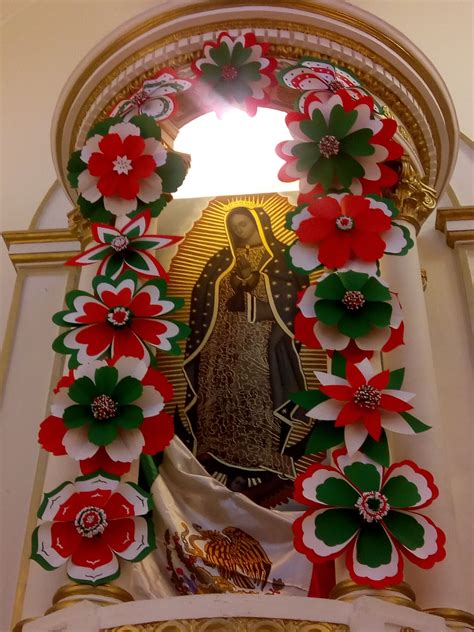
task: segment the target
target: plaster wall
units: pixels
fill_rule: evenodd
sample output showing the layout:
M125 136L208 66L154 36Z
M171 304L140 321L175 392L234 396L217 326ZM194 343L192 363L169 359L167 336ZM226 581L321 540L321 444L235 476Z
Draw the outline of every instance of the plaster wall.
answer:
M55 178L49 147L50 122L59 93L73 69L101 38L129 18L159 3L154 0L121 1L117 0L16 0L2 3L2 82L5 87L1 99L1 183L0 230L27 229L41 201ZM0 442L0 504L2 516L1 542L2 596L0 631L8 630L38 452L36 441L38 425L45 413L52 373L59 370L50 352L51 340L56 336L56 328L50 321L51 314L60 309L67 283L65 272L57 270L36 271L27 279L21 292L14 293L16 273L9 260L2 241L0 245L0 337L4 334L12 300L18 298L20 309L13 339L14 349L8 369L1 411ZM470 417L473 406L468 397L472 372L472 351L467 300L456 253L447 247L443 236L434 229L433 217L419 235L421 265L427 269L429 281L426 294L435 364L444 423L443 429L456 509L454 517L460 538L469 547L472 501L466 500L472 484ZM453 96L462 131L472 137L472 73L466 72L466 63L453 63L452 41L456 41L456 57L462 61L472 59L472 2L439 1L384 2L369 0L353 3L372 12L401 30L428 55L444 78ZM452 184L461 204L473 204L472 150L463 143ZM41 227L64 227L70 204L59 191L53 197L39 220Z

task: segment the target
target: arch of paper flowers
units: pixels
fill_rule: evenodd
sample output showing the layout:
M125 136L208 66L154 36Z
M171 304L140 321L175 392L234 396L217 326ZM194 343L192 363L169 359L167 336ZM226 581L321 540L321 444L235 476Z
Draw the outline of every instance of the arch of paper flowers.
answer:
M414 394L402 390L404 369L376 372L369 361L375 352L387 352L403 343L403 318L397 295L380 279L379 262L383 255L404 255L413 244L406 228L397 222L398 208L382 194L398 182L393 164L404 151L394 138L397 123L381 117L382 109L351 72L325 61L307 57L277 71L277 60L269 55L269 46L248 32L235 38L224 32L204 46L201 56L192 65L194 79L180 78L171 67L158 72L91 129L83 147L72 154L68 166L69 182L77 191L80 210L92 223L93 246L66 263L72 265L100 264L91 291L71 291L66 296L66 309L54 315L53 322L67 329L52 343L55 351L69 355L69 373L59 381L51 405L51 414L40 425L39 444L54 455L68 455L77 461L84 475L47 493L37 515L44 521L33 533L32 557L49 570L68 562L67 573L74 582L101 584L119 576L118 556L130 561L142 560L155 546L150 516L151 496L137 486L119 481L135 459L163 451L173 436L173 421L163 408L172 398L172 386L157 369L154 349L179 354L178 340L186 337L190 329L170 316L183 302L166 294L167 274L151 252L181 240L175 236L148 234L151 218L157 216L183 181L188 167L182 156L163 147L159 123L175 113L178 94L199 83L210 107L219 115L230 106L242 108L252 117L259 106L270 106L270 90L277 82L296 91L295 110L285 117L291 139L280 143L275 150L285 162L278 175L285 182L299 180L298 207L286 218L297 239L288 250L289 266L305 274L324 268L323 274L300 295L294 335L306 346L325 349L332 360L330 373L317 372L320 388L291 395L317 421L308 442L307 453L336 448L330 465L315 465L296 479L295 498L310 508L294 523L295 547L316 564L344 553L352 580L381 588L403 579L403 555L425 569L444 558L444 535L427 517L414 511L429 504L438 494L431 475L411 461L391 464L386 432L419 433L430 428L411 413Z

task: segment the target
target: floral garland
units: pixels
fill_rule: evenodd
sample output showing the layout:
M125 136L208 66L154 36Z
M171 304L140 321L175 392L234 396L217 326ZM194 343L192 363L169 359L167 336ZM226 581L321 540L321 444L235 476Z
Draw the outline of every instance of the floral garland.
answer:
M280 143L275 150L285 162L278 175L285 182L299 180L298 207L287 217L287 227L295 232L295 241L288 250L289 266L304 274L325 268L317 283L309 285L299 297L294 336L308 347L325 349L332 360L330 373L316 372L320 388L291 395L315 423L306 448L307 455L343 445L332 454L333 465L313 465L295 481L295 499L310 508L294 523L295 548L316 564L346 553L346 564L353 581L381 588L403 580L403 556L425 569L444 558L444 534L425 516L415 511L431 503L438 494L431 475L409 460L391 464L386 432L419 433L430 428L411 413L414 394L402 390L404 369L377 372L369 361L377 351L387 352L403 343L403 318L397 295L380 279L379 260L386 254L404 256L413 245L408 229L395 221L399 210L383 193L398 182L392 161L399 159L404 149L394 140L396 121L379 117L384 112L353 74L326 61L306 57L276 73L277 60L268 54L269 46L249 32L236 36L223 32L204 44L202 54L192 65L194 80L180 78L172 68L160 70L108 113L109 117L92 127L82 148L73 153L68 164L69 183L78 192L78 205L84 217L92 221L93 246L65 263L80 266L100 263L91 292L73 291L66 295L66 309L52 316L55 323L67 329L54 340L52 349L69 356L69 373L59 381L52 399L50 415L40 424L39 444L53 455L67 455L78 462L83 475L46 494L37 516L44 521L32 534L32 558L50 571L67 562L67 575L75 582L97 585L115 579L121 573L117 557L139 562L155 548L150 496L134 484L119 482L136 458L162 452L174 436L173 421L163 408L173 397L173 388L155 366L154 348L177 354L177 341L189 334L189 327L168 317L183 301L166 296L167 273L150 251L176 243L181 237L147 234L152 216L156 217L185 178L188 165L182 155L164 148L158 123L176 112L176 95L195 85L206 105L220 116L227 106L240 107L250 115L271 102L271 88L277 83L300 92L295 110L285 117L292 140ZM117 217L130 218L121 228L114 226Z

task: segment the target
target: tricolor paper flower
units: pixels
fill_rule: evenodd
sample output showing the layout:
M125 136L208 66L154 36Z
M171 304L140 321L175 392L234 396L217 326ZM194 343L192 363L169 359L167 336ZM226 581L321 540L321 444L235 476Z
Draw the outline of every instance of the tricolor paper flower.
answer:
M108 115L111 117L121 117L124 121L128 121L134 116L144 114L152 117L156 122L165 120L175 113L176 109L176 102L175 95L179 92L189 90L192 86L192 82L188 80L180 78L172 68L166 68L161 70L152 77L144 81L138 90L134 92L126 99L119 102Z
M346 69L312 57L304 57L299 60L297 65L291 66L278 72L277 76L280 84L303 92L297 102L297 108L304 114L306 101L310 96L315 95L322 101L326 101L334 94L346 94L351 98L356 100L371 95L360 83L356 77ZM381 114L383 110L376 102L373 107L377 113Z
M346 271L326 275L315 285L310 285L302 294L298 302L300 312L295 319L295 337L310 348L322 348L329 351L340 351L343 356L354 362L371 356L373 351L388 351L403 343L403 332L402 313L397 297L374 277L360 272Z
M293 267L306 272L312 271L322 265L328 268L349 268L375 275L377 270L376 262L385 254L404 255L413 245L408 229L391 221L399 212L391 201L374 195L366 197L347 194L331 194L323 197L315 198L312 203L299 206L288 217L287 227L296 232L298 239L288 250Z
M133 483L123 483L117 478L99 472L91 475L77 478L74 483L68 481L45 495L37 516L46 522L35 528L32 537L32 558L47 570L54 570L67 562L67 573L70 579L79 583L98 585L115 579L121 574L117 556L129 561L137 562L143 559L156 547L153 524L149 517L144 517L152 508L151 496Z
M88 473L100 469L116 474L121 474L129 470L131 462L139 457L141 453L153 455L164 450L174 435L172 418L164 410L164 403L172 399L172 387L163 375L143 362L131 357L122 357L113 364L97 361L81 365L59 383L51 404L51 415L41 423L38 440L44 449L56 455L67 455L80 462L82 473Z
M183 237L165 235L145 234L149 227L151 219L151 215L149 211L141 213L120 229L104 224L91 224L91 232L96 245L67 261L65 265L87 265L101 262L96 275L103 275L115 279L119 277L125 269L130 269L136 272L141 276L150 278L159 277L169 278L167 273L157 259L148 252L167 247L180 241Z
M414 511L430 504L439 495L430 472L421 469L410 460L394 464L386 470L362 454L358 453L350 457L342 451L337 451L333 454L336 467L317 464L312 466L295 480L295 499L311 508L294 522L295 548L317 564L346 553L346 565L354 582L380 588L398 583L403 579L403 555L411 562L423 568L430 568L445 557L445 535L429 518Z
M176 354L181 353L177 341L187 336L189 329L185 324L164 317L182 306L183 299L166 297L166 282L161 279L153 279L138 288L138 279L136 274L130 271L123 274L115 281L105 277L94 277L92 283L95 295L83 291L75 290L66 294L67 310L56 313L52 320L59 326L72 328L57 337L53 343L53 349L57 352L71 355L68 367L73 368L79 364L102 358L107 355L115 359L124 356L133 356L148 363L153 362L153 354L150 347Z
M183 158L175 152L167 151L161 143L161 130L151 117L143 115L132 118L130 122L123 122L117 117L106 120L93 127L82 150L73 153L68 164L68 176L70 184L80 192L78 203L84 216L95 221L110 221L113 216L127 215L149 208L154 217L166 204L169 198L166 194L176 191L183 181L186 174L187 166Z
M235 106L243 108L250 116L255 115L258 106L266 105L268 97L266 92L273 82L273 72L277 64L277 60L267 55L269 44L257 42L255 35L251 33L246 33L236 37L232 37L226 32L221 32L216 42L205 42L203 50L203 56L192 64L192 69L201 81L209 90L208 97L212 106L219 113L227 106Z
M403 153L402 147L392 139L397 126L393 119L374 119L372 115L373 100L368 97L355 101L344 95L334 95L324 103L315 98L307 100L305 114L292 112L287 115L286 122L294 140L279 143L276 149L277 153L286 163L279 171L279 179L285 182L300 180L300 191L305 194L314 191L324 192L346 189L355 194L379 192L381 188L393 186L397 181L397 174L383 162L398 159Z
M365 359L358 364L346 363L346 378L331 374L317 371L316 376L320 382L319 391L319 403L306 413L309 418L333 422L336 428L344 429L344 442L349 454L353 454L360 449L369 434L376 443L380 440L383 429L404 434L414 434L430 428L407 412L413 408L410 402L414 394L399 389L403 381L404 369L376 373L369 360ZM336 440L335 446L341 442Z

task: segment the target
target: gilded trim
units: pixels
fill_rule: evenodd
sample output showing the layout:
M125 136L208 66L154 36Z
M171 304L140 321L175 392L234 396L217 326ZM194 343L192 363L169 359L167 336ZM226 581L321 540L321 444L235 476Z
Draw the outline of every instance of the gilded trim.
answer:
M4 231L2 235L7 247L9 247L14 244L37 243L50 243L69 241L77 241L77 239L69 229L52 229L50 230L37 230L15 231Z
M447 608L431 608L423 611L426 613L444 618L448 623L453 622L460 623L474 630L474 615L467 611L457 609Z
M271 619L248 617L233 617L229 618L183 619L121 626L107 629L101 632L349 632L349 627L343 624L324 622L316 622L286 619Z
M357 584L349 579L341 581L334 587L329 596L332 599L350 602L362 596L371 596L388 602L418 610L420 609L416 602L416 596L410 585L404 582L381 589L374 589L369 586Z
M446 235L446 244L453 249L457 241L474 241L474 228L470 229L462 229L456 230L456 227L449 229L447 227L447 222L462 222L467 221L474 222L474 206L461 206L457 208L439 208L437 211L435 227Z
M11 260L15 267L22 265L42 264L63 263L70 258L79 254L79 250L73 251L49 252L27 253L13 253L9 254Z

